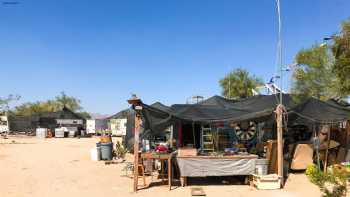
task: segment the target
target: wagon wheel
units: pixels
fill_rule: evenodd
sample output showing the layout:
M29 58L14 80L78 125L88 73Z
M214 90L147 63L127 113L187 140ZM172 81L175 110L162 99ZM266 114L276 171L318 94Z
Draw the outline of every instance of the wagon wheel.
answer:
M242 126L239 124L235 127L236 133L236 134L240 140L247 141L252 139L255 135L256 131L256 127L254 122L249 122L249 124L248 128L245 129L240 127Z

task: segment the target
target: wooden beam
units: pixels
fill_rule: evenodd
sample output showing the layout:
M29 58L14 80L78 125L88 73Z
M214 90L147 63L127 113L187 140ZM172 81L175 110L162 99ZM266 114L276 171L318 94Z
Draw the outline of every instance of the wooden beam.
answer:
M282 105L278 105L275 112L276 112L277 130L277 170L278 174L281 178L281 182L283 186L283 121L283 107Z
M134 134L134 184L133 191L136 192L137 192L138 188L138 181L139 173L138 175L139 153L139 137L141 122L141 118L135 111L135 117Z
M170 154L168 160L168 183L169 191L171 190L172 178L172 154Z
M330 130L331 130L328 126L327 131L327 144L325 154L324 168L324 172L327 172L328 158L329 151L330 141Z

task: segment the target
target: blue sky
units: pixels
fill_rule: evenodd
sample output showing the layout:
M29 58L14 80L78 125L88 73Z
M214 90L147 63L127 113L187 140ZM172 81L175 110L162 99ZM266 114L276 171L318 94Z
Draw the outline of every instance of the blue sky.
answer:
M23 98L17 103L50 99L64 90L68 95L79 97L85 110L90 112L113 113L128 107L126 100L134 93L141 97L145 103L162 102L166 104L183 103L192 95L212 96L221 92L218 82L226 73L235 68L244 68L267 81L276 71L277 20L274 0L216 0L131 0L125 1L107 0L103 1L71 0L19 0L19 5L0 5L0 69L1 77L0 96L11 94L19 94ZM283 57L285 65L291 63L298 50L310 46L316 42L321 42L322 38L338 31L341 21L350 16L350 0L281 0L281 7L283 27ZM290 83L286 80L284 84L287 90Z

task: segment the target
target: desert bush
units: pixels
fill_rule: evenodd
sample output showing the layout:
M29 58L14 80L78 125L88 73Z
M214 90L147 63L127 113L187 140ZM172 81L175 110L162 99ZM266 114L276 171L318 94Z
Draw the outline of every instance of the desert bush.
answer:
M328 172L324 172L315 165L312 165L307 168L305 173L311 182L319 187L322 193L322 197L342 197L346 196L347 190L347 178L349 177L349 173L338 167L332 167L332 169Z

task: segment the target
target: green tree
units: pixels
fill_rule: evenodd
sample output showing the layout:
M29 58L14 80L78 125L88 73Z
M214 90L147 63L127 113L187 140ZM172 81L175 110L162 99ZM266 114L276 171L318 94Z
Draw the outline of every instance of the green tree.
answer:
M262 80L253 75L250 75L248 71L244 69L239 68L234 70L227 74L224 78L219 81L219 83L222 89L222 95L229 98L233 98L237 99L241 98L245 98L249 97L253 95L253 90L257 88L259 86L263 85L263 84Z
M73 111L77 111L82 109L81 104L80 106L81 102L80 100L76 98L71 96L68 96L64 93L66 92L61 92L61 95L55 97L55 104L56 104L58 108L63 108L64 106L68 108Z
M23 103L23 104L16 107L15 110L15 114L17 115L28 116L40 113L48 112L52 112L54 111L52 107L47 104L47 102L37 102L31 103L33 102L26 102L28 103Z
M340 96L346 96L350 95L350 18L349 18L342 23L341 33L340 34L333 37L333 41L334 41L331 47L332 51L334 55L335 59L334 65L332 70L341 83L339 83L339 90Z
M296 69L294 70L293 77L294 80L291 91L293 94L300 95L308 97L313 96L319 98L317 99L325 100L339 96L339 91L337 88L338 80L334 76L332 72L332 67L334 62L334 58L328 49L325 45L321 46L316 44L310 48L299 51L295 58L298 65L301 65Z
M83 117L88 117L86 112L81 112L82 108L80 104L80 100L76 98L71 96L68 96L63 92L62 91L60 95L55 97L55 99L51 99L46 101L31 102L23 103L23 104L16 107L14 111L16 115L30 116L30 115L42 113L47 112L53 112L58 111L63 109L63 107L66 107L75 112L77 112L82 113Z
M79 113L76 113L85 119L91 119L91 115L87 112L83 111L84 112L77 112Z

